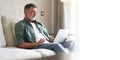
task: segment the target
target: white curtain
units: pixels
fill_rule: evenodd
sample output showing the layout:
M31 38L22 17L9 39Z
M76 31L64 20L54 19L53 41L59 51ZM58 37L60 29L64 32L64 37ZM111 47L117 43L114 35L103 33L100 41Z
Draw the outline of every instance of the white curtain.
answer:
M76 34L76 2L71 0L70 2L64 2L63 5L63 13L64 11L63 18L63 28L68 29L69 29L71 34Z
M62 1L58 0L57 6L58 4L57 10L58 8L57 13L57 18L56 25L57 23L56 31L57 31L61 28L65 29L69 29L71 34L76 34L76 2L71 0L67 1L69 0L65 1Z

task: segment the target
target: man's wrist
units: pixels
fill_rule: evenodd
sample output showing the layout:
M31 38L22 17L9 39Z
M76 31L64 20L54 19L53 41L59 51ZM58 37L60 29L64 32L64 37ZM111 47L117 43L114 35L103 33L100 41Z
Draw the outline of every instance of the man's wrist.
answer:
M38 43L34 42L36 43L33 43L33 46L36 47L38 46Z

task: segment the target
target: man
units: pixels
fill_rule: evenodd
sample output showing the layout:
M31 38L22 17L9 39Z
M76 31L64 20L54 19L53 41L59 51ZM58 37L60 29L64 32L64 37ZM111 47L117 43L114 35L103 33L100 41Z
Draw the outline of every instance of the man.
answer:
M67 46L72 44L70 43L69 45L69 41L67 44L63 42L62 44L64 45L59 44L55 43L51 43L54 41L54 38L49 35L47 31L47 30L42 23L36 21L35 19L37 11L37 6L31 3L26 5L25 5L24 9L24 13L25 15L24 19L18 22L15 27L15 32L17 40L17 43L19 48L34 49L43 48L52 50L56 52L56 53L60 53L65 52L64 50L65 46L66 48L70 48L71 51L72 47L71 46Z

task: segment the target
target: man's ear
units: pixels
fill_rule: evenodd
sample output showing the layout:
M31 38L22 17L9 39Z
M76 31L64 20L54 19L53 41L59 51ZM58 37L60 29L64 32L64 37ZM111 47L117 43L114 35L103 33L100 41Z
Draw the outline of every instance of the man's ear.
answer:
M29 17L30 16L29 11L30 10L25 10L24 13L26 17Z
M25 9L24 14L27 14L29 12L26 10Z

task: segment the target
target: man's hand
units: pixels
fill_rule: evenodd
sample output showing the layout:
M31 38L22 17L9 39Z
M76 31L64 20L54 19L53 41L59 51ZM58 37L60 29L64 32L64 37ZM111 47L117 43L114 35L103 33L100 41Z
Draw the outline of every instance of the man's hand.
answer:
M42 38L37 42L40 43L44 43L46 41L44 40L46 39Z
M53 37L51 37L50 40L50 42L53 42L55 38Z
M46 39L42 38L37 42L36 41L35 46L38 46L44 43L46 41L44 40Z
M66 37L64 41L68 40L67 39Z

